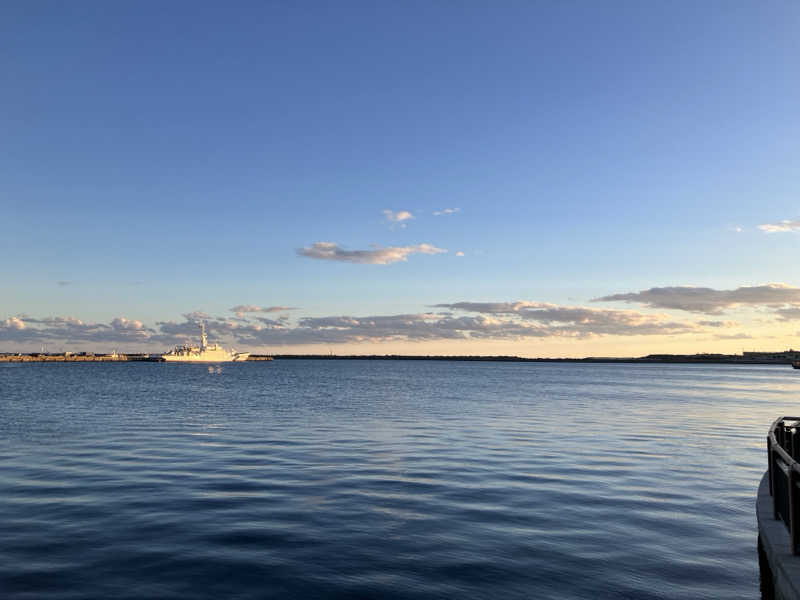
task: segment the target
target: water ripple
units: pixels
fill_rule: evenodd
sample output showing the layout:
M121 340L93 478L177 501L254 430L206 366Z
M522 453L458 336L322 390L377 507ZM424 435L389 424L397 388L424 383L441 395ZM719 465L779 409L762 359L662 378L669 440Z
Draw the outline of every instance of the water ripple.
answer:
M235 364L211 373L197 365L0 365L0 573L0 596L14 599L131 598L499 598L756 598L758 591L753 500L763 470L765 430L777 415L791 413L800 382L790 368L688 365L595 365L347 361L276 361L272 364Z

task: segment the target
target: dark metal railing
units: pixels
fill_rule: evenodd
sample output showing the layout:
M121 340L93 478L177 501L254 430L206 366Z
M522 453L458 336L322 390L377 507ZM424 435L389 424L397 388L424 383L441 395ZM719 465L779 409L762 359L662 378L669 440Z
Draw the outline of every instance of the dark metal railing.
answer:
M773 517L782 520L789 531L792 551L795 555L800 554L800 461L800 417L780 417L772 424L767 437L769 488L773 501Z

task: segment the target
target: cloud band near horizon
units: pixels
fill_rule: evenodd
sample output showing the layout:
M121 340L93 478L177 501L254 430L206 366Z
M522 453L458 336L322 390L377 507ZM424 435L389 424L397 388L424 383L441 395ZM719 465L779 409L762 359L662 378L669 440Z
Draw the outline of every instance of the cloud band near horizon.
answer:
M0 321L0 343L132 343L152 347L179 344L196 337L197 320L206 320L209 331L227 342L257 346L276 346L395 341L464 340L584 339L589 337L668 336L691 334L710 334L715 339L749 339L749 333L738 330L741 326L738 321L705 319L687 320L664 314L625 309L559 305L553 303L523 300L500 302L463 301L431 305L439 312L427 312L363 316L339 315L318 317L281 315L274 318L266 315L298 310L292 306L239 304L230 308L236 317L213 316L201 311L184 312L182 322L165 320L149 325L138 319L117 317L106 323L93 323L69 316L37 318L26 315L15 315ZM602 296L591 301L637 303L649 309L674 310L700 315L719 315L732 308L745 307L770 315L776 324L800 320L800 288L781 282L724 290L686 286L656 287L641 291ZM346 253L332 260L380 264L403 259L414 249L424 253L437 253L445 251L425 245L399 248L378 248L368 251L342 251L334 244L317 243L323 253Z
M208 331L225 342L255 346L275 346L396 341L471 340L516 340L554 338L586 338L599 336L678 335L693 333L708 333L731 326L728 322L703 322L681 321L661 315L646 314L630 310L603 309L532 302L484 303L461 303L437 305L450 311L368 316L351 316L301 317L293 321L285 315L275 319L261 316L247 318L205 317ZM0 342L27 343L121 343L128 342L160 349L197 338L197 312L185 313L183 322L159 321L151 328L136 320L119 317L108 323L87 323L73 317L50 317L41 319L24 316L11 317L0 322ZM477 314L457 314L452 311L472 312Z

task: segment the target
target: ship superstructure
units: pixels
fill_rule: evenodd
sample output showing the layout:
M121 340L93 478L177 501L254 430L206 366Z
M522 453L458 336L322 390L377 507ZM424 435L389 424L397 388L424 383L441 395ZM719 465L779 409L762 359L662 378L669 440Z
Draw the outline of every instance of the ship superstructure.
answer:
M217 343L209 345L204 323L199 323L201 334L201 345L198 347L185 344L182 346L177 346L171 351L161 355L162 360L166 361L181 362L219 362L246 361L250 352L238 352L232 349L228 351Z

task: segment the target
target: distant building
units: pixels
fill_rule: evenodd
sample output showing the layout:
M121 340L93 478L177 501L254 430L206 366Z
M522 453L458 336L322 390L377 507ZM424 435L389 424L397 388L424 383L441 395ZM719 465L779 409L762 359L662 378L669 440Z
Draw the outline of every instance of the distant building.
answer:
M800 360L800 352L791 349L781 352L743 352L743 361L773 362L780 363L788 363L794 361Z

